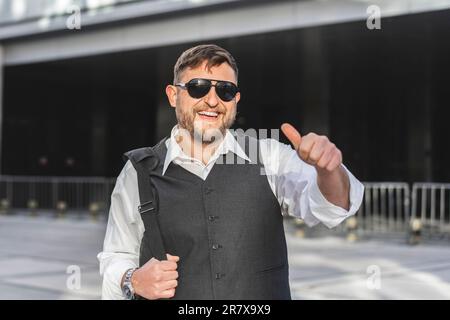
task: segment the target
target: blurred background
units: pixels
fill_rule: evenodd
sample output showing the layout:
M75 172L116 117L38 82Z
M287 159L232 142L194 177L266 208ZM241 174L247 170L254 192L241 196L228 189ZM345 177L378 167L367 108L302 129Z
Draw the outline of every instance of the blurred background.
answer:
M173 80L173 67L179 55L187 48L202 43L215 43L229 50L238 62L241 97L235 128L276 129L287 120L305 133L314 132L327 135L343 152L345 164L366 186L363 203L357 215L332 231L322 227L306 228L301 220L286 218L285 224L290 254L292 295L297 299L450 299L450 152L449 143L450 95L450 0L305 0L301 1L171 0L0 0L0 299L99 299L101 284L96 255L102 248L111 192L123 164L121 153L134 148L153 145L169 133L176 120L174 112L167 102L163 88Z

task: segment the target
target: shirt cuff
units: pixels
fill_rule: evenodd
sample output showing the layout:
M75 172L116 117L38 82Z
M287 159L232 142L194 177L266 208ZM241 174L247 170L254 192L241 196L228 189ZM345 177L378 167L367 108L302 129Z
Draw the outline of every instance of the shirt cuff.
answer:
M316 177L309 185L309 192L310 208L313 215L325 225L329 228L335 227L347 218L355 214L358 210L362 202L364 191L364 185L356 179L347 168L343 165L349 178L350 186L349 198L350 202L350 207L348 211L329 202L323 195L318 186Z
M102 300L119 300L125 298L122 293L121 284L122 278L125 272L129 269L138 267L133 261L129 260L119 260L112 263L110 263L105 271L103 278L102 295Z

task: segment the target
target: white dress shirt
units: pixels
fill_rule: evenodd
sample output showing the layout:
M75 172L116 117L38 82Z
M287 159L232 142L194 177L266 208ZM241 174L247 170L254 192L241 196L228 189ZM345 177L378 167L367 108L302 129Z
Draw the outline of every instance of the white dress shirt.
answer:
M308 226L313 226L321 222L329 228L335 227L348 217L356 213L362 201L364 188L362 184L344 167L350 180L350 207L348 211L329 202L322 194L317 184L317 175L314 167L302 161L292 147L272 139L260 139L260 146L261 159L270 187L279 202L282 214L294 216L303 219ZM139 196L136 170L128 160L117 179L111 198L111 203L103 250L97 257L100 263L100 273L103 277L102 299L124 299L120 285L122 277L128 269L138 267L139 261L140 244L144 231L144 225L138 210ZM206 165L194 158L189 157L184 153L175 139L179 126L175 126L172 130L170 138L166 140L167 152L163 169L163 175L171 162L179 166L205 180L217 160L222 154L226 154L231 151L241 158L250 161L232 134L228 131L219 147Z

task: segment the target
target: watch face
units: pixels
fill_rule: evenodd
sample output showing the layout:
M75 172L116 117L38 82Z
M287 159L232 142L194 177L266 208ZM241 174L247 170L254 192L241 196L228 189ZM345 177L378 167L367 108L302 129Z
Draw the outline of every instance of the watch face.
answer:
M133 295L132 292L128 286L126 285L125 287L124 285L123 292L126 299L132 299Z
M125 298L126 299L130 300L134 298L134 291L132 287L131 281L131 277L135 269L131 269L129 270L128 270L125 276L124 282L122 288L122 292Z

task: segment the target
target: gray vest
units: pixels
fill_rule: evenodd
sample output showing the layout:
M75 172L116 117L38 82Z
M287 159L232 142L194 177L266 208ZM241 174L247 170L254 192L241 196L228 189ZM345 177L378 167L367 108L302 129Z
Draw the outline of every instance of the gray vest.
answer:
M257 164L224 164L224 159L218 159L205 181L172 162L163 176L162 171L167 150L164 139L153 148L159 160L159 164L152 172L151 176L158 195L158 217L162 238L167 253L181 257L178 263L179 278L174 299L290 299L287 250L282 217L279 204L270 187L266 176L261 173L262 165L259 160ZM142 217L146 230L143 236L140 251L140 266L144 264L153 257L149 244L150 221L144 213ZM244 146L243 150L248 154L248 149Z

